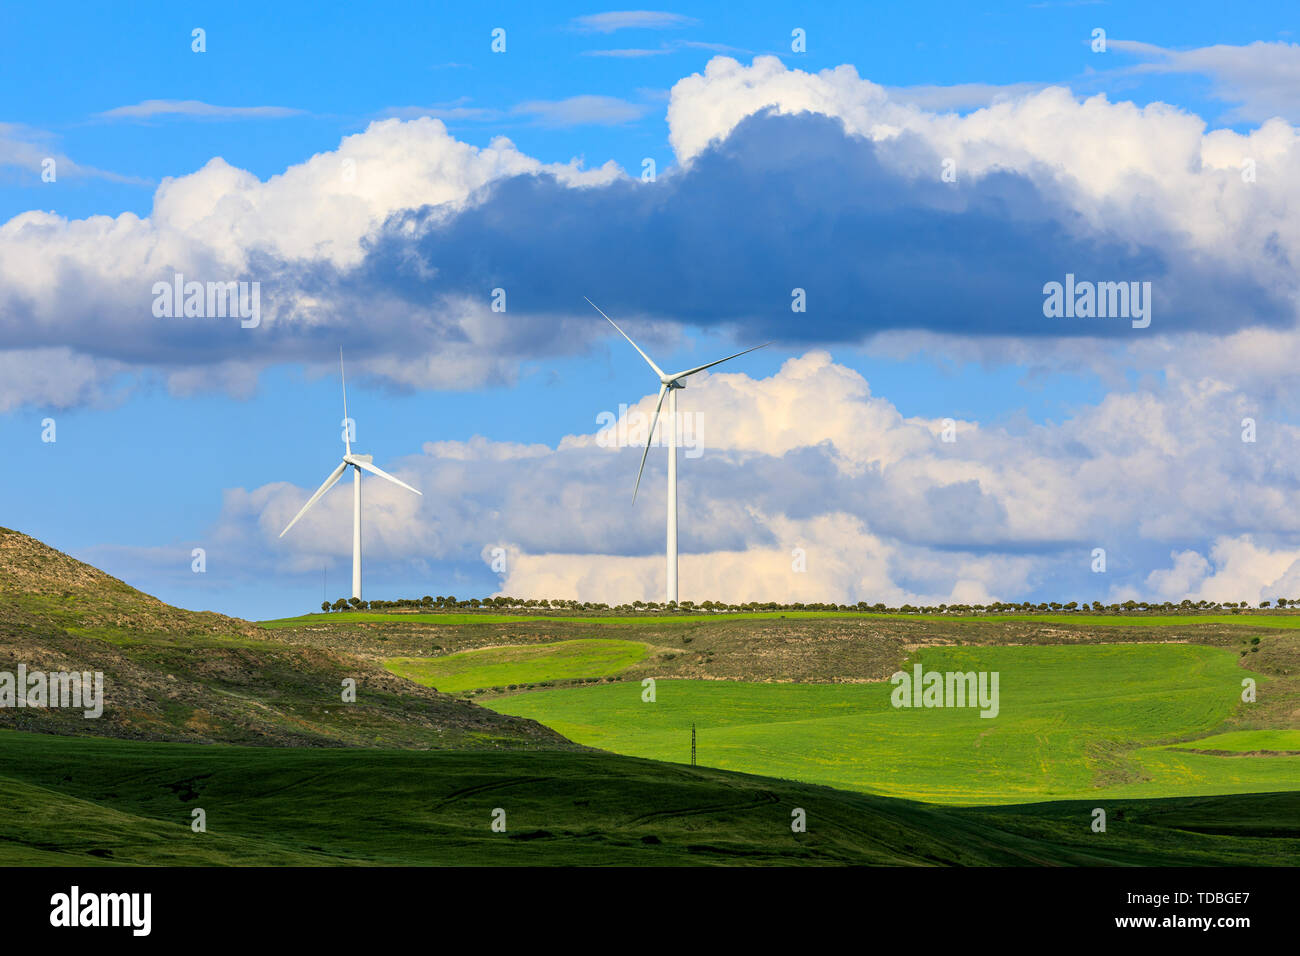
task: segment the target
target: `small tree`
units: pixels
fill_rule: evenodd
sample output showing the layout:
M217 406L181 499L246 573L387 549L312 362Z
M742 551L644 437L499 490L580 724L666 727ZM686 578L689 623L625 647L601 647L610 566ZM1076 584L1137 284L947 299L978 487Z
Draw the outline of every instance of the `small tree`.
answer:
M327 601L323 601L321 605L321 610L324 612L329 612L331 607L330 603Z

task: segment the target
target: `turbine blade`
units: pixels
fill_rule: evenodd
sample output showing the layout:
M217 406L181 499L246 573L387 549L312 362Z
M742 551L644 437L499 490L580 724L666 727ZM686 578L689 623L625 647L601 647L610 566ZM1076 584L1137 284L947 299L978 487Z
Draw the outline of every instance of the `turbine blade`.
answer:
M587 301L632 345L660 378L664 378L664 373L634 341L607 315L588 298L584 297Z
M347 462L341 462L303 507L279 535L281 537L307 512L309 508L329 490L342 476L347 466Z
M348 418L346 396L346 385L344 373L343 356L343 352L340 345L340 373L343 397L344 421L345 454L350 455L350 429L348 423Z
M642 457L634 490L633 503L635 502L639 488L639 483L641 479L649 448L652 442L657 422L668 387L665 385L661 385L656 408L650 427L645 448Z
M368 462L355 460L351 463L357 467L372 473L417 494L422 496L421 492L396 478L388 473Z
M768 342L718 360L677 374L671 377L675 380L691 375L761 348L772 343Z

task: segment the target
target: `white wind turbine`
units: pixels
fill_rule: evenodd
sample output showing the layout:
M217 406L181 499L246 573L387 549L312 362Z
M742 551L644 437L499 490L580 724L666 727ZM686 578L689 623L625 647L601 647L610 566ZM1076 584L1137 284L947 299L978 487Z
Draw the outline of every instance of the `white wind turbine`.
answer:
M418 495L422 493L374 465L372 456L353 454L350 445L351 423L347 416L346 387L344 376L342 352L340 348L340 374L343 394L345 455L340 463L280 534L280 538L329 490L337 483L349 466L354 468L352 596L360 600L362 596L361 573L361 471L368 471Z
M588 302L629 342L649 365L660 381L658 401L639 468L633 498L635 502L645 463L665 396L669 396L669 427L666 513L667 511L667 602L674 604L678 603L677 471L677 448L678 440L676 391L685 387L681 380L689 376L763 347L769 343L762 344L713 362L671 375L664 373L634 341L588 298Z

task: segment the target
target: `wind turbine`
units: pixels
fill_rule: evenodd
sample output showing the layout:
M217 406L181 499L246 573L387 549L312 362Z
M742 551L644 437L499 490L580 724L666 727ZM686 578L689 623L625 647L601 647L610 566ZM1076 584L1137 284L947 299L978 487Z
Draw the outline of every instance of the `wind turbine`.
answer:
M353 469L353 545L352 596L360 601L362 596L361 573L361 471L367 471L418 495L422 493L374 465L372 455L352 454L350 443L351 423L347 416L346 387L343 368L342 348L340 350L340 373L343 396L345 454L341 462L334 470L280 534L280 538L328 491L338 482L350 465Z
M707 364L671 375L664 372L649 357L616 323L588 298L584 297L636 350L648 364L660 381L657 406L651 423L634 490L633 503L635 502L645 463L665 397L669 397L669 428L666 517L667 521L666 543L667 563L667 601L672 604L678 603L677 471L677 402L676 391L686 387L680 380L770 344L765 343Z

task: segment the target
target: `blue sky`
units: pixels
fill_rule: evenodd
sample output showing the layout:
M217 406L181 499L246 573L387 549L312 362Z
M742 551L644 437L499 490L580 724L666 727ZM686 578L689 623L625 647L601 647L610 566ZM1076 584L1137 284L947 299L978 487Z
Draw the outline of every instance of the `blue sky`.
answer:
M968 116L997 97L1068 88L1075 101L1103 92L1112 104L1158 102L1245 137L1274 115L1292 125L1300 113L1244 48L1259 41L1273 46L1283 67L1293 52L1293 9L1284 3L718 4L602 18L588 5L133 5L130 15L76 3L59 15L10 4L0 25L0 223L37 209L69 220L154 214L155 195L166 177L189 177L217 157L264 182L331 150L377 120L439 117L457 142L484 149L502 135L540 164L614 162L627 180L584 190L545 176L496 179L443 222L448 205L389 207L365 236L366 259L342 268L278 251L270 257L279 288L331 301L346 319L267 329L268 345L222 333L162 336L148 322L105 317L96 295L117 296L88 271L61 271L54 251L41 259L60 305L28 313L31 296L0 301L13 378L0 415L0 436L25 466L9 469L6 523L182 605L260 617L304 610L319 597L319 570L330 566L330 598L344 593L347 526L321 525L337 546L288 550L232 512L229 491L291 483L284 500L304 500L338 458L339 387L329 357L342 344L355 359L350 404L362 450L420 472L424 442L545 443L594 432L598 414L652 391L639 358L580 301L584 293L633 324L663 367L686 367L772 337L774 345L741 361L750 379L776 379L785 362L824 349L902 419L972 421L1006 446L1069 460L1085 421L1128 396L1190 407L1168 379L1256 329L1288 332L1295 325L1289 267L1262 275L1173 229L1128 231L1110 203L1137 211L1143 194L1117 185L1102 201L1083 200L1065 173L1049 181L1007 138L997 171L961 179L960 212L900 164L892 144L841 131L839 118L753 116L697 155L675 151L667 109L671 90L717 57L776 56L801 77L851 64L864 79L929 112ZM1286 529L1254 527L1224 513L1178 531L1115 531L1120 557L1108 578L1083 571L1092 543L1075 534L992 533L988 551L964 546L969 561L1003 561L1010 570L941 582L931 567L947 545L920 527L876 532L889 523L844 501L826 500L825 515L857 515L864 522L861 546L837 542L836 551L913 554L884 579L849 566L823 584L828 600L976 592L1008 599L1109 599L1171 587L1180 554L1196 594L1229 570L1256 566L1231 548L1253 548L1288 569ZM1073 342L1078 330L1046 329L1020 306L1076 262L1105 275L1150 269L1174 289L1163 301L1182 334L1138 341L1123 328ZM430 338L405 347L392 310L466 298L504 281L519 303L519 349L448 350L434 371L393 370L413 353L453 339ZM487 594L503 584L472 548L382 537L367 560L367 596ZM1234 399L1276 425L1270 455L1295 416L1289 382L1243 366L1223 370ZM701 553L763 548L781 536L769 523L748 535L726 529L725 508L703 516L683 547ZM766 308L764 282L784 295L783 263L811 279L834 308L791 323L787 310ZM1227 48L1171 69L1145 69L1163 56L1113 46L1105 55L1090 51L1099 26L1113 39L1182 53ZM646 504L626 548L587 541L629 558L654 556L662 502ZM67 347L90 384L59 389L70 373L29 349ZM765 229L784 203L807 227L786 247ZM720 458L746 468L747 454L789 467L791 451L730 446ZM1286 492L1293 479L1252 463L1256 496ZM1231 587L1272 587L1287 576L1231 570ZM991 523L1015 520L981 478ZM58 156L62 171L54 184L40 181L39 157ZM609 471L630 486L638 456L631 450ZM638 189L643 158L654 158L661 181ZM209 571L190 573L190 548L207 547ZM888 468L865 451L847 472ZM57 420L58 442L39 442L43 418ZM807 31L807 53L790 51L791 29ZM507 52L490 51L491 30L505 28ZM191 52L191 29L206 30L206 53ZM528 471L502 470L501 484L528 481ZM771 503L793 521L803 510L796 502ZM936 478L936 496L968 480ZM587 466L576 461L564 474L580 483ZM409 263L437 264L434 281Z
M28 176L6 175L0 210L6 216L37 207L77 216L131 211L147 215L157 180L192 171L217 154L264 179L359 130L387 109L440 104L507 113L521 103L590 94L617 97L647 107L643 121L612 126L547 127L526 116L484 122L452 121L448 125L462 140L484 146L494 135L507 134L528 154L553 162L581 155L593 164L612 159L631 169L648 155L670 163L660 102L677 79L702 68L714 51L687 43L731 48L739 58L775 52L793 66L813 70L850 63L878 83L894 86L1057 82L1145 102L1165 99L1210 118L1223 110L1200 77L1096 77L1104 70L1088 47L1092 28L1173 48L1292 39L1293 9L1281 2L1230 8L1211 2L1160 3L1044 3L891 5L755 3L740 11L728 4L695 4L680 27L593 32L574 25L573 19L599 11L584 5L475 4L473 11L417 3L384 5L363 13L348 5L284 4L136 4L129 22L111 9L74 3L65 18L22 4L7 9L1 49L9 78L30 77L32 82L6 84L0 94L6 121L49 132L64 152L87 164L144 181L129 187L97 182L51 196ZM302 112L276 121L104 122L98 114L153 99L194 100L224 106L273 106ZM664 55L618 58L589 55L598 51L665 48ZM812 38L805 54L789 52L789 32L798 25ZM190 51L192 28L205 28L211 41L202 57ZM507 55L490 52L490 30L507 28Z

